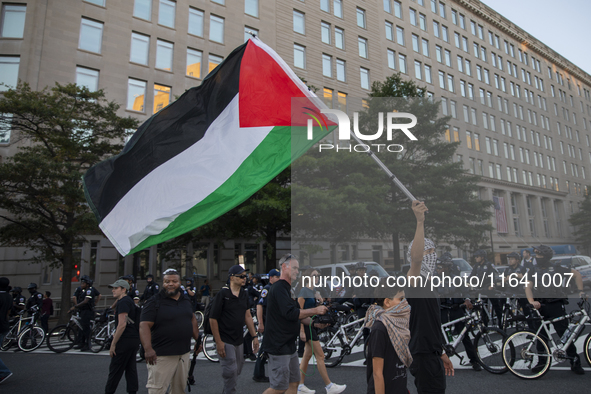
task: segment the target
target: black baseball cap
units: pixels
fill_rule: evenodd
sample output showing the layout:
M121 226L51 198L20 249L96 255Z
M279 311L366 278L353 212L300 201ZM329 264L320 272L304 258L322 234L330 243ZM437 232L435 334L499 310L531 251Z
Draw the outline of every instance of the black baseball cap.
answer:
M228 274L230 276L238 275L244 272L248 272L249 270L244 268L240 265L234 265L229 269Z

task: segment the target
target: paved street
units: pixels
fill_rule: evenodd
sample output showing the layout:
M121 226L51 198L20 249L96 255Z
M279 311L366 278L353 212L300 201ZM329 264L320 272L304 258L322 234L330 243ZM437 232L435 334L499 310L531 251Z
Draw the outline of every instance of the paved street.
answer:
M0 356L14 374L8 381L0 386L0 393L22 394L54 394L71 393L98 394L103 392L108 370L109 358L106 352L96 354L73 351L62 354L54 354L46 350L27 354L10 352L0 352ZM460 369L456 371L456 376L448 379L448 393L472 393L485 394L515 392L524 394L533 393L538 394L567 392L572 393L588 393L591 380L591 369L586 365L587 375L578 377L568 370L564 370L565 363L554 367L542 379L535 381L527 381L521 380L508 373L504 375L493 375L485 371L475 372L469 369ZM205 360L199 360L196 367L197 384L192 387L192 393L221 393L222 386L220 365ZM366 389L365 376L365 369L360 362L356 362L359 366L345 366L329 369L329 375L334 382L347 384L347 393L364 393ZM268 386L263 383L256 383L251 379L254 366L253 362L247 361L239 380L239 393L262 393ZM318 394L324 393L322 381L317 372L310 368L310 376L306 381L307 387L317 390ZM148 393L144 386L148 376L145 363L141 362L138 366L141 393ZM123 378L116 393L125 393L125 383ZM408 385L412 394L416 393L410 380ZM355 354L348 357L355 358Z

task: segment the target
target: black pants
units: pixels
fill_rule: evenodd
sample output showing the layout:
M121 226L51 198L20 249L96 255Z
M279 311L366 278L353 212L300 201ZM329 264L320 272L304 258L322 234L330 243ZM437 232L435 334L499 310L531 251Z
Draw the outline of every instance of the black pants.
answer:
M90 347L90 342L91 330L90 325L94 314L92 310L86 309L80 311L80 314L82 330L79 332L78 343L82 345L86 348Z
M244 346L243 345L244 352L244 356L248 357L249 355L253 353L252 344L253 337L251 335L249 331L247 331L246 336L245 334L243 342Z
M533 317L532 312L532 308L527 299L528 298L518 298L518 303L521 307L526 318L526 322L528 326L529 329L535 332L537 330L536 325L532 319Z
M138 391L138 378L136 360L136 354L138 350L140 342L139 338L121 338L116 346L116 354L111 360L108 378L105 388L105 394L114 394L124 372L125 372L128 393L134 393Z
M415 384L418 394L444 394L446 389L446 381L444 365L440 355L436 353L429 354L412 354L413 361L408 371L415 377Z
M497 320L498 327L502 327L503 305L504 301L500 299L496 298L488 298L490 301L496 316ZM489 322L487 313L483 311L482 316L483 324L488 325ZM485 301L485 299L482 300Z
M40 321L42 327L45 332L45 334L48 334L49 330L48 326L49 314L48 314L41 316Z
M563 302L551 302L543 305L539 310L542 316L547 320L566 315ZM562 336L568 327L569 323L567 319L565 319L560 321L553 323L554 328L559 337L563 337ZM569 347L566 350L567 356L571 358L571 364L574 360L578 360L578 355L574 343L571 343ZM539 336L549 344L549 339L545 330L541 330ZM546 351L540 342L537 346L538 353ZM535 325L536 332L542 322L536 321Z
M444 324L457 319L461 318L465 315L461 308L456 309L441 309L441 323ZM462 340L467 355L471 363L478 362L478 358L476 352L473 342L470 339L469 330ZM465 322L459 322L454 325L452 332L456 335L462 331L465 326Z

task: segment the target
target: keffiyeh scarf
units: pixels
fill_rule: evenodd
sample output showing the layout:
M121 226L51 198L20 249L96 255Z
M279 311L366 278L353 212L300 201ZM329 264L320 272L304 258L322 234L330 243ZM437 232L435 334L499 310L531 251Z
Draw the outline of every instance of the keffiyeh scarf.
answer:
M398 356L407 368L411 365L413 359L410 353L409 347L410 335L409 325L410 313L411 307L405 298L401 303L386 311L382 307L375 305L370 306L366 314L366 321L364 327L371 328L376 321L380 321L386 328L391 342Z

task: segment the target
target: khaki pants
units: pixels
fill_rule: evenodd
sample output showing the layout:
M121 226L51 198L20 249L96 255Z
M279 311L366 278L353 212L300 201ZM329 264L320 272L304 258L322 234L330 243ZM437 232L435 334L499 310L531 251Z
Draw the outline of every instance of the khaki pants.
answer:
M189 353L181 355L169 356L157 356L156 365L147 364L148 372L148 381L146 387L148 390L149 394L165 394L171 385L170 394L184 394L187 383L189 364Z

